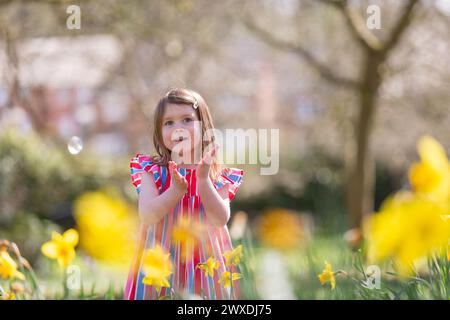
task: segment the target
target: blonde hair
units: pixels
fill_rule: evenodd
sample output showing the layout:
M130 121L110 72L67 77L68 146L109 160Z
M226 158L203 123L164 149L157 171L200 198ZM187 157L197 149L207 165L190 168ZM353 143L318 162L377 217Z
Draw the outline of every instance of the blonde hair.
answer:
M165 109L168 104L183 104L193 106L201 125L202 149L202 156L207 147L215 141L213 121L207 103L200 94L192 90L184 88L175 88L168 91L158 102L154 115L153 138L153 144L158 155L153 159L156 164L167 166L171 158L171 152L165 146L163 142L162 129L162 121ZM217 179L222 169L221 165L217 163L217 159L213 159L210 172L210 176L213 180Z

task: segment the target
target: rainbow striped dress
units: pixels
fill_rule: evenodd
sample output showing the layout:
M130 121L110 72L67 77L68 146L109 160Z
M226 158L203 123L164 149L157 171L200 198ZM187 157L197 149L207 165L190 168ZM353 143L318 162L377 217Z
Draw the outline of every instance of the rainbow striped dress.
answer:
M232 244L227 226L218 227L205 225L205 236L194 246L182 246L173 240L172 233L174 226L183 219L189 219L202 225L206 212L197 191L195 169L178 168L179 173L186 178L189 184L187 193L181 198L172 211L167 213L158 223L150 225L140 225L137 247L125 287L124 298L128 300L155 300L163 296L169 296L174 292L189 295L196 295L205 299L231 299L231 287L224 288L219 282L220 274L225 271L230 271L230 267L226 268L223 253L233 249ZM161 246L165 251L169 252L174 272L169 277L170 287L162 287L159 293L154 287L146 285L142 282L144 275L142 261L145 250L153 248L157 245ZM141 178L144 171L153 175L159 194L165 192L170 184L170 172L166 166L161 166L153 162L150 156L139 153L130 161L132 183L140 194ZM243 170L234 168L224 168L217 180L212 182L217 190L229 183L229 196L230 202L234 197L236 192L243 180ZM195 267L200 263L204 263L210 257L214 257L219 263L219 268L214 272L214 276L205 275L205 271ZM233 281L232 293L234 299L240 299L240 290L238 281ZM239 272L239 266L231 266L232 272ZM186 260L187 256L192 258Z

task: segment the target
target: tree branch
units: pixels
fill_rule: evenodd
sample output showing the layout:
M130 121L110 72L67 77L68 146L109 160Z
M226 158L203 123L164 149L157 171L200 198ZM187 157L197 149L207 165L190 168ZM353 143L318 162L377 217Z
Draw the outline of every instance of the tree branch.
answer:
M7 28L0 24L0 31L3 36L5 49L7 73L10 79L9 97L10 107L15 105L23 108L29 117L34 127L38 131L42 131L45 127L45 122L40 115L33 107L29 100L22 96L20 91L19 74L18 76L19 68L19 60L17 54L15 40L11 38L10 34Z
M359 43L365 48L373 50L381 50L383 46L379 39L367 28L365 21L358 13L356 10L348 6L347 0L319 0L328 5L332 5L336 8L341 12L350 31L354 39Z
M323 78L332 83L347 87L354 88L360 86L357 81L335 74L330 68L321 62L301 45L286 41L277 37L270 32L256 25L251 18L244 17L244 14L240 14L240 20L246 28L266 43L275 48L295 53L301 57L315 69L316 69Z
M393 29L390 37L386 43L383 49L385 53L389 52L398 42L403 33L407 28L410 24L414 7L420 0L409 0L409 3L405 7L402 14L397 23Z

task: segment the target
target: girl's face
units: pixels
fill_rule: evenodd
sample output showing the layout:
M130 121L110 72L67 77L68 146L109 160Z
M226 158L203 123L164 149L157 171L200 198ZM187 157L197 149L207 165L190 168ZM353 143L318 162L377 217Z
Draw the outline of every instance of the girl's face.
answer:
M202 141L201 132L201 126L196 111L192 106L184 104L174 104L170 103L165 106L165 108L162 120L162 132L163 142L166 148L172 151L172 153L176 152L180 156L184 155L189 156L193 155L193 152ZM185 152L189 152L189 155L186 155Z

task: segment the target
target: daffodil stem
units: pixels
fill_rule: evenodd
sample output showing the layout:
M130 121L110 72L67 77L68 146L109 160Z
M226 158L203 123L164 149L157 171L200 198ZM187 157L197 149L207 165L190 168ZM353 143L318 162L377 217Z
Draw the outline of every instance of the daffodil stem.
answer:
M67 299L69 295L69 290L67 284L67 269L65 268L62 269L63 275L63 300Z
M230 267L230 300L235 300L234 294L233 281L233 275L232 264Z
M441 285L442 290L442 294L444 297L448 297L447 288L446 280L448 272L447 273L444 269L443 271L444 267L443 265L441 269L441 267L439 263L439 258L435 255L437 254L433 254L432 258L434 263L435 264L438 275L440 278L442 286Z
M30 277L31 283L33 288L33 292L35 292L38 299L42 299L42 295L38 284L37 278L35 274L33 269L30 266L27 270Z

